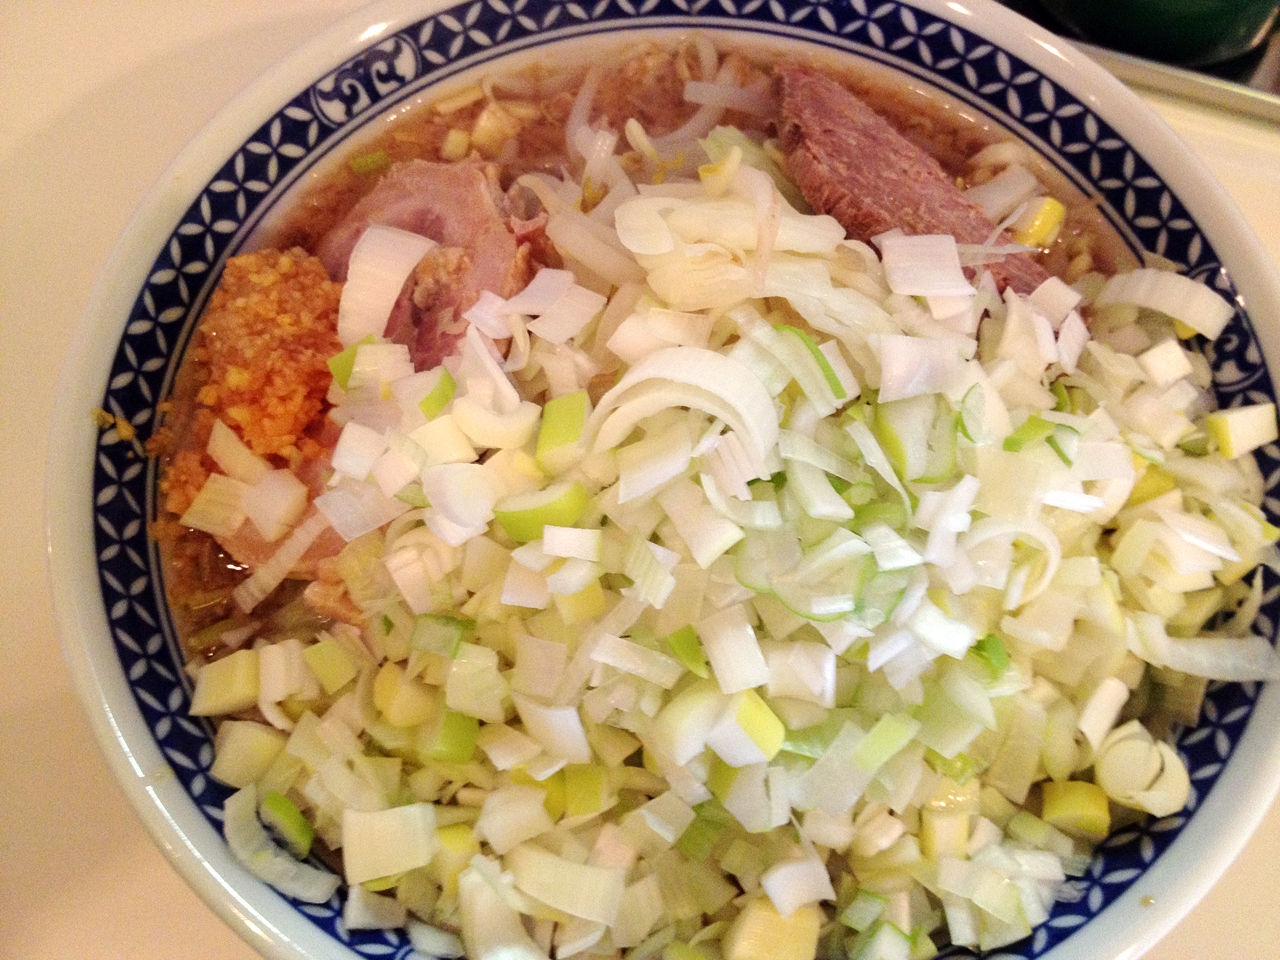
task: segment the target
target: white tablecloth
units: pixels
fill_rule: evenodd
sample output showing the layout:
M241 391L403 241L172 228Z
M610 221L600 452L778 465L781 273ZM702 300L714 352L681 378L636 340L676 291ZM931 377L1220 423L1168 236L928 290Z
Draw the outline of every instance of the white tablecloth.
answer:
M357 3L352 0L63 0L48 4L21 0L0 5L0 464L0 894L0 957L13 960L250 960L255 953L189 891L142 829L100 760L59 653L42 559L41 497L48 416L55 403L56 376L96 272L135 205L187 139L230 97L261 70ZM1273 809L1244 853L1193 912L1148 955L1149 960L1241 960L1280 956L1280 902L1275 865L1280 861L1280 809ZM1224 182L1276 259L1280 261L1280 129L1153 94L1150 99Z

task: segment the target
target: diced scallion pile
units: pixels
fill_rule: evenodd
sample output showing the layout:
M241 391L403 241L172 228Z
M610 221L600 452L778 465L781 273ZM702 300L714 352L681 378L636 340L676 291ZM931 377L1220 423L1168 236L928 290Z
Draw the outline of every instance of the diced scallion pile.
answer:
M1027 298L967 280L951 238L892 236L876 248L848 241L836 221L796 210L767 153L735 130L716 129L701 169L638 187L611 154L592 154L595 205L582 213L587 179L529 175L567 269L543 271L513 300L483 296L457 353L437 369L414 373L407 350L380 337L386 315L346 313L331 398L341 430L328 489L305 517L296 490L218 431L222 464L189 522L220 536L253 521L282 551L237 597L255 610L326 524L347 541L332 567L358 618L273 644L252 641L196 671L194 713L223 716L212 774L239 790L227 807L228 839L249 868L298 899L328 899L338 879L294 858L320 842L342 859L348 928L406 926L419 952L434 956L804 960L813 956L925 958L945 943L993 949L1028 935L1118 816L1173 813L1187 801L1190 781L1167 733L1195 719L1206 680L1276 677L1276 654L1250 630L1277 532L1258 509L1263 487L1248 452L1277 438L1270 404L1211 413L1206 364L1175 338L1172 318L1214 337L1232 311L1208 289L1170 273L1145 270L1072 288L1053 280ZM361 244L423 244L374 226ZM387 282L398 288L416 258L409 253Z

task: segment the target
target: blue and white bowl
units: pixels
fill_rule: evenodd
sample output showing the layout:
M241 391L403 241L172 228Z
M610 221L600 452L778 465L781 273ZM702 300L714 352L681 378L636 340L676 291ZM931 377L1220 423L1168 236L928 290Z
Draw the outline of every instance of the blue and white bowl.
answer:
M304 176L381 116L470 71L502 69L508 58L583 56L584 45L697 29L755 44L779 45L871 62L916 87L933 87L1027 142L1067 179L1102 202L1102 211L1132 249L1157 252L1236 301L1237 315L1210 353L1221 405L1274 400L1267 359L1280 357L1279 333L1260 319L1280 317L1280 277L1213 178L1142 102L1073 48L987 0L829 0L471 0L451 6L437 0L395 0L364 9L282 63L241 95L190 145L135 217L104 269L66 370L50 472L48 539L64 650L105 754L141 818L187 880L255 949L272 958L405 958L412 949L400 935L345 930L337 900L317 907L292 903L239 868L219 835L225 789L207 775L213 754L210 724L187 716L190 688L164 597L160 565L146 528L156 512L156 467L114 429L93 432L83 411L100 406L148 436L197 317L228 257L236 253ZM1122 830L1103 844L1089 870L1033 936L999 954L1010 958L1134 957L1153 943L1205 892L1246 841L1280 782L1280 689L1248 684L1211 686L1201 723L1177 743L1192 777L1191 801L1183 813ZM1280 513L1280 449L1261 451L1269 512ZM1257 630L1273 638L1280 609L1280 590L1272 580Z

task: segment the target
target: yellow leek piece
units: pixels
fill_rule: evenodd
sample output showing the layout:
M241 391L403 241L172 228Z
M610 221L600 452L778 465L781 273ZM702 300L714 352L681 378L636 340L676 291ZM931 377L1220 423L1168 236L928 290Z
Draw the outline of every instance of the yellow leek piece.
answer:
M748 902L730 926L723 940L725 960L812 960L816 953L822 913L817 904L807 904L798 908L790 916L783 916L766 897L759 897Z
M371 152L361 154L351 158L349 165L352 172L361 175L368 175L382 172L390 166L391 158L385 150L376 150Z
M920 832L919 836L922 854L931 859L944 857L964 859L970 832L970 815L963 810L926 808L920 812Z
M1177 485L1174 477L1157 464L1144 463L1141 474L1135 484L1126 502L1126 506L1134 506L1151 500L1174 489Z
M494 156L511 140L519 134L522 125L519 119L501 104L491 101L481 111L476 117L471 130L471 141L473 146L486 156Z
M604 810L608 804L608 777L604 767L593 764L574 764L566 766L563 771L564 816L570 818L594 815Z
M570 595L553 595L552 600L565 625L571 627L594 619L604 613L607 607L607 599L599 580L592 580L582 590Z
M456 896L458 891L458 878L461 872L467 868L473 856L480 852L480 845L472 825L465 823L457 823L436 828L437 843L435 854L427 869L447 896Z
M710 670L697 633L691 625L687 625L674 631L665 638L664 643L684 666L688 670L700 678L707 680L710 676Z
M1110 814L1107 796L1101 787L1089 781L1067 780L1058 782L1049 781L1043 784L1042 817L1046 822L1070 836L1098 843L1106 837L1110 829Z
M448 161L458 161L465 157L470 148L471 137L468 131L457 128L452 128L447 133L441 145L440 151L441 159Z
M756 690L749 689L733 695L720 719L714 725L707 741L712 750L723 760L732 766L742 766L770 760L778 753L786 737L786 727Z
M395 797L399 790L404 762L400 756L374 756L366 755L361 758L354 758L357 769L364 777L379 785L387 797Z
M215 742L215 758L209 772L212 777L237 789L255 782L269 769L284 748L287 737L283 732L267 724L251 720L234 720L228 719L218 726Z
M1066 208L1062 203L1054 198L1046 196L1034 201L1014 225L1014 240L1023 245L1041 248L1049 246L1057 237L1065 220Z
M401 880L406 875L403 873L399 873L364 881L359 885L371 893L382 893L397 888Z
M1018 811L1017 807L994 788L989 786L982 786L979 793L979 812L985 817L994 822L1003 829Z
M1266 402L1217 410L1205 415L1205 428L1224 458L1233 459L1276 440L1280 435L1277 423L1275 403Z
M407 675L403 665L389 660L379 670L373 682L373 703L390 726L403 728L420 725L435 716L441 707L438 695L424 683Z
M238 712L256 704L258 695L258 655L255 649L241 649L222 658L205 664L197 675L189 714L196 716L211 716Z
M705 782L708 789L716 799L722 803L726 800L733 785L739 774L739 769L728 765L717 757L713 757L708 772L707 778Z
M1229 561L1213 573L1216 581L1224 586L1230 586L1238 582L1257 567L1257 557L1247 557L1238 561Z
M786 735L785 726L764 700L754 689L742 691L736 714L737 725L748 734L767 759L772 759L779 751Z
M358 669L352 657L338 640L332 637L325 637L303 650L303 657L327 694L332 695L357 677Z
M711 955L696 946L676 941L666 945L663 949L662 960L711 960Z
M743 156L741 147L734 143L720 159L699 166L697 173L709 196L722 196L730 189L734 176L742 164Z
M523 768L517 768L510 772L510 781L515 784L531 786L544 792L543 806L549 817L554 821L558 821L566 814L566 797L565 778L563 769L543 780L537 780Z
M1223 608L1226 594L1222 587L1215 587L1205 589L1184 594L1184 606L1168 622L1168 629L1172 635L1193 636L1200 632L1207 620Z

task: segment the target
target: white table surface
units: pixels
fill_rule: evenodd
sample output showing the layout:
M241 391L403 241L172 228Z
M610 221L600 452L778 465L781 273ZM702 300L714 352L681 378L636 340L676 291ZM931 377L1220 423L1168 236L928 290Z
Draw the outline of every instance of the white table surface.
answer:
M47 423L55 402L56 377L95 274L134 206L189 137L231 96L270 63L359 3L354 0L71 0L10 0L0 5L0 445L0 868L0 957L11 960L250 960L255 953L190 892L140 826L100 758L58 649L44 569L41 508ZM1147 960L1257 960L1280 957L1280 807L1273 807L1245 851L1191 913L1146 955ZM1280 262L1280 128L1164 97L1146 95L1227 186L1276 260Z

